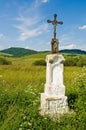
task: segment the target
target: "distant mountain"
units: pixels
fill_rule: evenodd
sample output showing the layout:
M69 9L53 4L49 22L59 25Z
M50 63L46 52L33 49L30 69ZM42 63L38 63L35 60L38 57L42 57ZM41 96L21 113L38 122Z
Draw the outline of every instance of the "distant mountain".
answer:
M86 54L86 51L77 49L66 49L64 50L60 50L61 53L74 54Z
M1 52L13 55L13 57L19 57L27 55L36 54L38 52L33 50L21 48L16 47L12 47L1 51L0 52Z
M14 57L19 57L23 56L28 55L39 53L47 53L45 52L49 53L49 51L40 51L40 52L33 50L22 48L14 47L13 47L0 51L2 54L3 52L5 56L6 53L8 55L9 54ZM58 52L68 54L72 55L71 54L73 55L80 54L86 54L86 51L77 49L70 49L72 50L64 49L66 50L61 50Z

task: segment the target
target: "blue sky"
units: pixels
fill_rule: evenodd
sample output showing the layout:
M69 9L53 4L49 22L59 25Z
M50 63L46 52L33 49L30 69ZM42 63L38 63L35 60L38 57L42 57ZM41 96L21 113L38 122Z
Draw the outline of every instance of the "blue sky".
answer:
M0 50L11 47L22 47L30 49L38 50L42 50L42 51L51 49L51 40L53 37L53 25L48 23L47 22L48 19L53 20L53 14L57 13L56 14L58 15L57 20L59 21L63 21L64 24L62 25L58 25L57 28L57 37L59 41L59 49L79 49L86 50L86 0L0 0Z

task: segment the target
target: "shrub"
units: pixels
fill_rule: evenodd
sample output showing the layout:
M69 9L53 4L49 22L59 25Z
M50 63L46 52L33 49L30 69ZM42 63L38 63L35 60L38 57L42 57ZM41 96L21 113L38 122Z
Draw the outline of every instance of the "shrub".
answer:
M9 60L3 57L0 57L0 65L9 65L13 63Z
M72 93L68 94L68 104L70 109L74 109L74 104L76 101L78 97L78 94L76 93Z
M80 57L78 63L77 61L77 66L84 67L82 66L86 66L86 57Z
M64 63L65 66L77 66L81 67L86 66L86 56L81 55L73 56L67 55L69 56L65 56L65 60L66 59Z
M46 66L46 64L45 60L38 60L33 63L33 64L39 66Z
M67 58L64 64L66 66L76 66L77 64L78 58L76 57L67 57Z

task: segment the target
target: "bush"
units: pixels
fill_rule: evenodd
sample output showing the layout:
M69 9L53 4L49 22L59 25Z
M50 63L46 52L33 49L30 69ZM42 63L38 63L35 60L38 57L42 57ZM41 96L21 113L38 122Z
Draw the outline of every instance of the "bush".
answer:
M78 58L76 57L72 57L71 56L67 57L67 58L64 64L66 65L64 66L77 66L77 64Z
M68 104L70 109L74 109L75 106L74 105L78 97L78 94L76 93L72 93L68 94Z
M46 64L45 60L38 60L33 63L33 64L39 66L46 66Z
M77 66L81 67L86 66L86 56L80 55L72 56L69 55L65 56L65 58L66 59L64 63L65 66Z
M84 67L82 66L86 66L86 57L80 57L78 63L77 61L77 66Z
M0 57L0 65L9 65L13 63L7 59L3 57Z

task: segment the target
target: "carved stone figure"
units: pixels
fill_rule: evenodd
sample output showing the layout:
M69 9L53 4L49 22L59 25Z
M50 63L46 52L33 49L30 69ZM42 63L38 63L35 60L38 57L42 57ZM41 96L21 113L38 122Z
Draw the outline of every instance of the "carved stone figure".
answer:
M57 53L58 51L58 45L59 43L57 39L52 38L51 45L52 54L53 53Z

